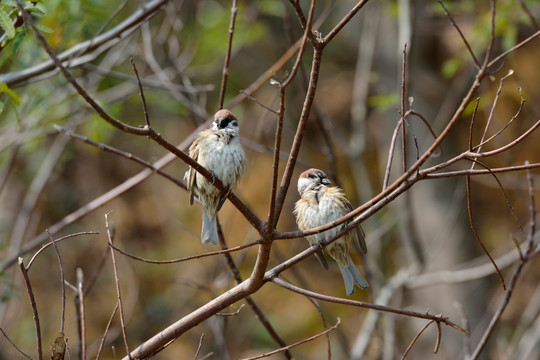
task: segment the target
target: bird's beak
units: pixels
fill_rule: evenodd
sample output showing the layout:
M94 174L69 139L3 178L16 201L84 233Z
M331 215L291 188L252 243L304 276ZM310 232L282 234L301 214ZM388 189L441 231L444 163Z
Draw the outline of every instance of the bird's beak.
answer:
M329 179L322 179L322 183L325 185L328 185L332 183Z

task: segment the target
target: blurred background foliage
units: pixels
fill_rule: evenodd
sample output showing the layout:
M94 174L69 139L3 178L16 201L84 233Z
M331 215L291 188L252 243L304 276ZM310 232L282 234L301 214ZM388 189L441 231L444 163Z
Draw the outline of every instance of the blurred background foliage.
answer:
M314 107L294 177L310 166L324 169L346 192L355 207L380 192L392 132L399 118L402 44L400 37L408 27L407 95L414 98L413 108L423 114L437 133L444 127L474 77L474 62L440 5L434 1L385 1L370 1L326 48ZM150 140L120 132L107 124L85 104L63 77L54 73L11 85L0 83L0 261L66 216L142 171L138 164L58 134L52 124L58 124L90 138L154 162L167 153ZM131 35L69 70L110 115L132 125L144 125L141 100L130 61L132 57L143 80L151 125L171 143L179 144L217 110L230 18L231 1L170 1ZM418 266L421 273L487 261L468 226L464 179L442 179L419 184L402 198L364 223L369 251L366 259L353 255L359 269L370 274L371 289L354 293L355 300L374 301L383 286L401 269ZM178 258L214 250L200 244L200 206L189 207L187 192L162 178L153 176L63 229L56 237L80 231L99 231L99 235L77 237L58 244L68 283L76 284L76 268L82 269L86 283L96 271L107 247L104 214L112 210L117 246L144 258L159 260ZM120 279L126 312L128 336L131 348L235 284L223 257L210 257L169 265L151 265L119 256ZM269 69L303 33L290 4L283 0L239 2L225 105ZM479 140L501 78L510 68L516 72L506 80L495 114L493 129L499 129L516 113L520 100L518 86L527 102L518 120L494 143L499 146L513 140L539 118L540 43L537 39L499 63L481 87L474 139ZM143 1L55 0L25 2L53 50L58 54L113 28L147 2ZM489 176L473 178L472 208L481 238L497 256L513 249L512 237L524 240L518 225L527 225L529 204L523 172L499 176L514 210L512 215L496 182ZM201 354L214 353L214 359L235 359L255 355L278 347L246 306L234 317L214 317L182 336L156 359L194 358L201 334L205 334ZM460 302L471 323L473 342L477 340L501 298L501 284L494 275L479 280L395 291L389 305L443 314L459 323L460 313L453 304ZM231 110L238 116L250 165L235 192L261 219L267 217L276 116L252 101L245 100ZM288 344L323 331L319 311L307 299L268 283L253 297ZM17 11L12 0L0 0L0 74L16 73L49 59L26 24L16 26ZM31 311L19 271L11 265L0 276L0 326L26 353L35 354L35 335ZM38 257L30 272L40 315L45 352L58 332L61 300L59 265L52 247ZM485 354L486 359L516 358L522 337L538 317L539 302L528 302L526 297L515 297ZM89 357L94 357L117 297L109 258L86 298L86 320ZM392 359L400 356L424 322L383 314L378 320L364 359ZM489 2L447 1L447 5L481 62L488 44L491 16ZM497 0L495 54L500 54L538 30L516 0L501 0ZM339 316L343 323L331 336L333 358L345 358L357 341L368 311L334 304L319 304L329 325ZM284 273L285 278L310 290L343 297L343 284L336 266L325 272L313 257ZM300 73L288 91L282 149L284 161L292 141L304 98L312 52L308 47ZM228 247L256 240L258 235L228 201L219 214ZM315 15L319 31L324 35L356 4L352 1L318 1ZM508 166L539 161L537 134L534 139L519 145L512 153L485 160L488 166ZM466 150L472 105L469 110L432 164ZM464 341L458 332L444 328L440 359L461 358ZM297 359L327 359L327 340L321 338L291 351ZM307 247L303 239L276 242L270 265L275 265ZM114 322L100 359L117 359L124 355L118 320ZM76 358L77 333L72 291L67 288L66 330L72 358ZM282 232L297 229L291 211L298 197L293 183L277 229ZM268 81L253 95L262 103L277 110L279 88ZM520 285L522 294L539 294L539 266L530 267ZM233 254L243 278L247 278L254 264L255 248ZM421 337L409 358L430 358L433 345L433 333ZM421 152L432 140L424 125L414 120L410 122ZM13 359L22 356L1 336L0 359ZM175 160L165 170L180 179L188 167ZM540 22L540 2L523 0L535 19ZM424 264L409 251L408 239L418 242ZM280 81L292 66L294 58L271 77ZM395 179L401 165L397 161L391 175ZM411 164L416 154L412 145L408 153ZM300 1L306 13L309 3Z

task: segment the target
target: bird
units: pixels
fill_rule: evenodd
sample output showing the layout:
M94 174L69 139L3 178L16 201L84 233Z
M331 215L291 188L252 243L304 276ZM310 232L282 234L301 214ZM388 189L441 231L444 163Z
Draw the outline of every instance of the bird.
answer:
M218 178L227 190L224 194L213 185L215 180L208 180L191 166L184 175L189 193L189 202L192 206L196 194L200 200L203 208L201 239L203 244L211 243L216 245L218 241L216 216L230 192L234 189L245 170L247 162L245 152L241 144L239 134L239 121L228 109L221 109L215 113L211 127L200 132L189 148L189 156L209 171L213 177Z
M343 190L337 186L330 187L331 182L324 171L313 168L303 172L298 178L298 191L301 198L296 202L294 210L298 227L302 231L324 225L343 217L353 209ZM361 275L350 257L348 246L352 241L357 241L363 253L367 253L367 248L365 242L365 235L359 225L354 229L344 234L337 240L325 247L326 253L337 262L344 281L347 295L351 296L354 292L354 285L363 288L368 288L368 283ZM321 233L305 236L311 246L324 243L332 238L349 223L345 223ZM314 253L324 268L328 270L328 264L322 250Z

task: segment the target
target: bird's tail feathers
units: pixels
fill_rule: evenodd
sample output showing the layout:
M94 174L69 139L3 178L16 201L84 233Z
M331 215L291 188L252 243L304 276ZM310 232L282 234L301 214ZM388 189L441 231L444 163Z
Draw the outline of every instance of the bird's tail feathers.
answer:
M207 210L203 208L203 217L201 237L202 243L206 244L210 242L216 246L218 242L217 225L216 216L210 216Z
M368 284L366 280L362 277L352 261L350 261L348 267L338 262L338 265L342 275L345 284L347 296L351 296L354 292L354 286L355 284L362 288L367 288Z

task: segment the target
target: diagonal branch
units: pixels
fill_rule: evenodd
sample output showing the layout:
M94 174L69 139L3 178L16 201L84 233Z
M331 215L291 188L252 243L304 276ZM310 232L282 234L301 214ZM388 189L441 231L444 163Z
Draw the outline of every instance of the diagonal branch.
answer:
M224 99L226 90L229 68L232 46L233 35L234 35L235 22L238 10L237 0L232 0L231 12L230 25L229 25L227 49L223 67L221 86L220 90L219 99L219 109L223 108Z
M360 307L397 314L412 317L430 320L450 326L462 332L466 333L466 331L456 324L441 315L433 315L426 312L424 313L401 309L359 301L339 298L321 294L300 288L275 277L269 280L276 284L287 289L300 294L328 302Z
M100 54L128 36L142 24L158 12L169 0L153 0L146 3L138 10L118 25L102 35L81 43L59 54L58 57L62 62L69 61L66 65L70 67L79 64L91 61ZM56 66L52 59L43 63L27 69L17 72L0 75L0 83L5 83L9 86L12 87L33 79L40 75L55 72ZM81 57L94 50L98 50L96 54L90 58Z

